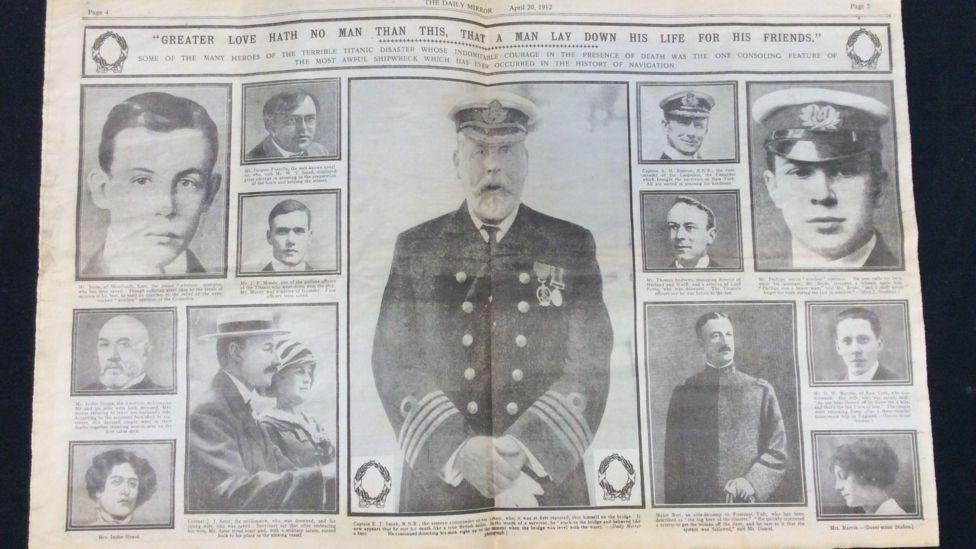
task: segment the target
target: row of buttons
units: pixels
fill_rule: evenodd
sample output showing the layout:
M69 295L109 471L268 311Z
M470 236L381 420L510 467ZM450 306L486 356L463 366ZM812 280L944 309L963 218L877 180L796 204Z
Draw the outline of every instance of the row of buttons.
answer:
M518 413L519 407L517 403L513 402L509 402L505 408L506 412L510 415L514 415ZM471 401L467 404L467 411L472 415L477 414L479 408L477 402Z
M521 301L516 304L517 310L521 313L526 313L530 310L530 306L528 302L525 301ZM461 306L463 312L469 314L474 311L474 304L469 301L464 301ZM491 295L489 299L491 302Z
M526 272L520 272L518 275L518 279L520 283L524 284L528 284L531 280L531 275ZM460 271L456 273L455 277L458 283L464 283L468 277L467 273L463 271Z
M520 369L514 369L511 374L513 381L520 382L524 377L524 372ZM464 370L464 375L465 379L470 381L474 379L476 375L476 372L474 368L469 367Z
M520 347L525 347L527 344L527 339L523 334L518 334L514 339L516 346ZM469 333L465 333L462 337L461 341L463 346L468 347L472 345L473 341L473 336Z

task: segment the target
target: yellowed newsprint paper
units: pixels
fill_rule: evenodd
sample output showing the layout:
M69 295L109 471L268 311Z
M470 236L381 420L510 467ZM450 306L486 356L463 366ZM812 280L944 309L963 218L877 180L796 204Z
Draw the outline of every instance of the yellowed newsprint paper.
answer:
M900 4L896 1L623 1L379 0L51 1L48 10L30 537L31 547L813 547L937 545L939 540L913 193Z

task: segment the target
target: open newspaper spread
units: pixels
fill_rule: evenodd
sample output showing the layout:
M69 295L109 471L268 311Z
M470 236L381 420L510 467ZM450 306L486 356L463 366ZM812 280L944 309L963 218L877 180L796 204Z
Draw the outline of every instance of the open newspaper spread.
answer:
M32 547L354 547L907 546L939 543L899 2L895 1L790 3L767 0L681 2L440 0L98 1L63 1L48 5L30 537Z

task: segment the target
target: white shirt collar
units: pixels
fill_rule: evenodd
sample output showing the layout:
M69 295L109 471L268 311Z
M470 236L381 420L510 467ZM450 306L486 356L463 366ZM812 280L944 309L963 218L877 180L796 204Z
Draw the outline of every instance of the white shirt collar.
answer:
M708 267L709 263L709 257L707 253L698 260L695 266L691 267L685 267L679 264L676 259L673 263L673 267L677 269L700 269Z
M701 160L700 151L696 151L693 155L688 155L679 151L669 144L666 144L664 148L663 153L671 159L678 160Z
M132 380L131 380L125 385L121 389L127 389L132 387L143 381L146 377L146 373L144 372Z
M792 239L792 268L832 269L851 269L863 267L876 246L877 240L876 234L872 234L871 238L862 246L847 256L831 260L823 257L800 244L796 239Z
M245 384L234 376L225 370L224 372L231 380L237 388L246 404L250 404L257 397L256 393Z
M712 364L706 360L705 362L706 366L710 367L711 369L718 370L723 370L732 366L733 366L734 362L735 361L731 361L726 364L721 366L717 366Z
M269 136L273 145L284 158L293 157L301 155L303 151L295 152L288 151L284 149L279 145L277 143L273 136Z
M496 225L500 228L497 234L496 242L501 242L501 241L513 224L520 208L520 205L515 208L513 212L499 223L492 225ZM473 223L478 230L485 242L488 242L488 232L481 227L486 223L476 216L468 203L466 208Z
M273 271L278 272L305 271L307 267L307 262L304 260L299 264L295 266L291 266L284 263L280 261L272 255L271 262L272 267Z
M102 259L103 263L107 263L113 257L126 254L121 243L122 239L113 228L110 224L106 233L105 243L103 247ZM187 274L188 262L186 250L184 250L169 263L162 268L163 274L172 275ZM121 273L124 274L160 274L158 273Z
M848 369L848 381L869 381L873 380L875 374L879 368L880 365L879 362L875 362L873 366L861 374L855 374Z

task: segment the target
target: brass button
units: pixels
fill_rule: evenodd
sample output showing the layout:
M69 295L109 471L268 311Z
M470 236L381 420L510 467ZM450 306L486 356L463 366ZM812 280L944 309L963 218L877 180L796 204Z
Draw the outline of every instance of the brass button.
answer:
M488 300L489 302L493 302L493 295L489 295Z
M470 381L474 379L476 373L474 369L469 367L465 369L463 374L465 379Z
M468 301L464 301L461 307L464 313L469 313L473 312L474 308L474 307L472 303Z
M469 414L476 414L478 410L478 405L475 401L470 401L467 405L467 410Z
M462 338L462 344L466 347L470 346L473 342L473 336L470 334L464 334Z
M518 279L520 283L524 284L528 284L531 280L531 276L526 272L520 272L518 276Z
M517 382L521 381L523 379L524 375L522 370L520 369L516 369L512 371L512 379Z
M460 271L456 273L456 277L455 277L458 283L463 283L467 280L467 275L464 271Z
M527 343L527 339L524 335L520 334L516 336L515 341L516 345L521 348L521 347L525 347Z
M506 412L510 415L514 415L518 413L519 409L519 407L517 403L513 402L509 402L506 406Z
M518 302L517 307L518 311L522 313L525 313L529 311L530 307L529 303L525 301L522 301Z

